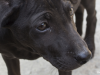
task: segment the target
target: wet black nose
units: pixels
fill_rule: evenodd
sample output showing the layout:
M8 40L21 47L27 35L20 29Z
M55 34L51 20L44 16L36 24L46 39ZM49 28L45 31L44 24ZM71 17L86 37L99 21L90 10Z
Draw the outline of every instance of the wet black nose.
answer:
M81 65L86 63L92 56L91 52L89 51L84 52L78 53L78 54L75 58L80 65L81 63Z

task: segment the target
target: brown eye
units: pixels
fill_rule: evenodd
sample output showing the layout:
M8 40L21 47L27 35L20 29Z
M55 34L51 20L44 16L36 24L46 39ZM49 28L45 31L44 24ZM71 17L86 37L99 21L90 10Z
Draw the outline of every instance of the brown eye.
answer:
M46 24L45 22L43 23L39 26L36 28L41 31L42 31L48 28L47 22Z
M70 12L70 16L73 17L74 11L72 7L71 6Z

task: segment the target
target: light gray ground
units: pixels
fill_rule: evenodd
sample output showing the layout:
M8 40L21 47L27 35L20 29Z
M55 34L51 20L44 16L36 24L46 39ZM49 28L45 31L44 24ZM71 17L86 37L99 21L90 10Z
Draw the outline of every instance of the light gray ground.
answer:
M73 71L73 75L100 75L100 49L99 51L100 47L100 0L97 0L96 4L97 16L98 19L97 24L96 34L95 36L96 50L94 59L90 60L88 63L77 69ZM21 75L58 75L57 69L53 67L50 63L46 61L42 58L37 59L39 60L30 61L24 60L20 60L21 62ZM4 61L3 62L1 55L0 58L0 75L7 75L7 71ZM84 28L85 30L86 22L86 21L84 21ZM86 11L85 13L85 18L86 16ZM84 29L83 31L85 31Z

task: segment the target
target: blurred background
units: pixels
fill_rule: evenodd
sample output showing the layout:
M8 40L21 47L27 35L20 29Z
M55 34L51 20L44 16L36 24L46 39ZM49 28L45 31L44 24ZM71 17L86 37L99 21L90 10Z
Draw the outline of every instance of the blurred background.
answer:
M95 40L96 48L95 57L86 64L79 68L73 71L73 75L100 75L100 0L96 0L96 4L97 16L97 25L96 29ZM42 58L39 58L39 59L31 61L25 60L20 60L21 64L20 63L21 67L21 75L58 75L58 70L54 67L48 62ZM7 69L5 64L0 54L0 75L7 75ZM83 31L85 34L86 24L86 17L87 15L85 10L84 18ZM83 36L84 38L84 35Z

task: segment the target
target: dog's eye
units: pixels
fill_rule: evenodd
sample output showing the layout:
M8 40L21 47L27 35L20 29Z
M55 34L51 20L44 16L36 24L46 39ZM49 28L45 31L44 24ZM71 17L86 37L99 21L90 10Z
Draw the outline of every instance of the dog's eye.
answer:
M70 12L70 16L73 17L74 11L72 7L71 6Z
M37 28L38 30L42 31L48 28L49 27L47 23L43 22L45 23L40 24Z

